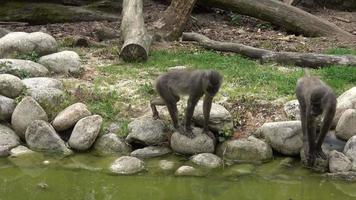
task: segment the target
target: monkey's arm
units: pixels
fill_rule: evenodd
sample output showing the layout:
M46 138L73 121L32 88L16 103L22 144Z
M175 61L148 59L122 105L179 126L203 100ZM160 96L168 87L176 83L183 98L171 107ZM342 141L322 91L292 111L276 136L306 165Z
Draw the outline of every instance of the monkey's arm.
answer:
M213 96L206 95L204 96L203 107L204 123L203 132L209 132L208 123L209 123L210 113L212 105Z
M190 95L187 104L185 120L185 129L187 136L192 137L193 137L193 135L191 125L192 118L194 111L196 105L200 98L199 96L196 96Z
M327 133L329 131L332 124L333 119L335 114L335 106L329 106L325 113L322 123L320 134L319 133L316 142L316 146L317 150L321 150L321 147Z

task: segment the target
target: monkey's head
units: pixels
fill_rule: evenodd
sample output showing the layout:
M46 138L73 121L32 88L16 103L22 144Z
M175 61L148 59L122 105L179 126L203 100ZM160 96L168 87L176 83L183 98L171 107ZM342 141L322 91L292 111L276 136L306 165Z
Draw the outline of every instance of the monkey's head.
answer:
M310 104L311 108L310 111L310 115L314 116L315 117L323 113L323 105L322 105L324 101L323 101L326 97L327 93L325 90L325 88L320 87L316 87L312 92L310 98Z
M223 78L222 77L218 72L213 70L210 70L206 72L206 78L203 79L203 86L204 92L205 94L209 94L211 96L215 96L216 94L219 90L222 83Z

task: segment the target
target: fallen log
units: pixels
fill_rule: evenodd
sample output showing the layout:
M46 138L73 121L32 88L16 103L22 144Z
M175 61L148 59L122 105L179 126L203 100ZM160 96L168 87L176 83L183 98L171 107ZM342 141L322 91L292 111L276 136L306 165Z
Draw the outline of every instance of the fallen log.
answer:
M121 31L124 43L121 49L120 56L123 60L127 62L138 61L147 61L148 57L149 48L151 44L152 38L147 32L144 22L143 13L143 4L142 0L124 0L123 3L122 18L121 27Z
M274 62L282 64L295 65L302 67L315 68L324 67L332 65L338 65L351 66L356 67L356 56L342 56L308 53L284 52L276 52L264 49L252 47L237 43L227 42L221 42L212 40L205 36L197 33L183 33L182 41L196 41L202 46L207 49L211 49L221 51L230 52L234 52L253 59L259 59L263 63L270 62Z

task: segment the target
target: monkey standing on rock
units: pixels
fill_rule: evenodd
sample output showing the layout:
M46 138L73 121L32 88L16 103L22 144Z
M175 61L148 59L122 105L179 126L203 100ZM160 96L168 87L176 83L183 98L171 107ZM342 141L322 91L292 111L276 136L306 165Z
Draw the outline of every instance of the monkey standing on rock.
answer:
M303 136L303 140L304 152L305 153L308 165L313 166L316 158L319 157L326 160L326 156L323 152L321 147L325 137L331 126L335 113L337 100L331 88L325 83L318 78L314 76L310 76L309 71L305 70L306 75L298 80L296 90L296 95L299 103L301 118ZM321 127L320 132L316 134L316 119L319 115L323 115Z
M213 98L217 93L222 83L222 76L217 71L211 70L189 70L184 69L180 70L173 70L162 75L157 78L155 84L155 88L160 97L153 99L150 103L154 119L158 119L159 117L156 105L166 105L172 120L174 128L178 130L181 133L190 138L194 137L191 126L191 122L195 107L201 97L204 95L203 109L204 121L204 125L203 132L207 134L214 139L214 135L209 132L208 125L209 117ZM185 116L185 130L179 130L178 117L177 103L180 99L180 95L189 95Z

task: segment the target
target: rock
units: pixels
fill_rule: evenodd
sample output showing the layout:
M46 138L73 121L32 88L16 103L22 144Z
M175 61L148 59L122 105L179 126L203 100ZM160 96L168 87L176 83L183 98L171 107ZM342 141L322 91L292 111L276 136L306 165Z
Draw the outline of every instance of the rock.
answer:
M118 174L124 175L128 175L137 173L143 171L145 168L144 162L137 158L128 156L123 156L114 161L110 168L111 172Z
M117 135L113 133L109 133L104 135L98 137L98 138L94 144L94 150L101 155L128 155L131 151L131 147L127 144L125 140L121 138Z
M217 155L227 160L235 161L240 162L261 162L270 160L273 158L272 149L267 143L252 136L249 136L251 137L235 140L228 140L222 143L217 149Z
M138 149L132 152L131 153L130 155L134 157L143 158L141 159L156 157L162 156L167 154L171 153L171 149L167 147L155 146L150 146L140 149Z
M16 157L20 157L24 155L33 153L35 152L26 147L21 145L18 146L10 150L10 157L12 158Z
M0 74L0 95L2 95L11 98L15 98L19 96L23 90L24 86L20 78L10 74Z
M167 160L160 160L159 165L160 169L167 171L173 170L175 166L175 162Z
M119 38L120 36L120 34L114 29L108 27L100 26L101 27L96 27L94 31L94 34L99 41L111 40L112 39Z
M323 151L328 152L332 152L330 151L334 150L338 151L343 152L346 143L347 142L343 140L336 137L334 131L329 131L329 132L326 136L322 145L322 147Z
M227 168L224 168L224 171L222 172L222 176L227 177L233 177L247 175L251 175L255 168L255 165L251 164L236 164L232 166Z
M58 114L55 118L52 123L53 127L58 131L63 131L68 129L74 126L79 120L83 118L91 115L91 113L88 109L86 105L82 103L76 103L66 108Z
M150 117L140 117L142 118L138 118L131 122L128 126L129 130L129 133L126 139L129 143L135 142L140 143L147 145L157 145L167 141L167 135L164 130L165 128L164 122L160 120L155 120Z
M0 95L0 121L9 121L11 119L12 113L13 113L16 106L16 104L15 100L11 99L7 97L3 96Z
M0 38L1 38L11 32L10 30L0 27Z
M300 120L300 115L299 104L298 100L291 100L293 101L289 101L284 104L284 111L286 114L288 118L288 119L295 120Z
M337 180L353 182L356 181L356 172L352 171L348 171L348 172L329 173L322 175L333 180Z
M68 155L72 153L70 149L67 148L64 142L58 135L54 129L48 122L41 120L35 120L28 126L25 134L26 142L31 150L42 152L51 153L56 153L61 154Z
M287 157L280 161L279 165L282 167L291 167L295 166L296 159L291 157Z
M341 172L345 172L351 170L352 166L352 164L350 160L342 153L334 150L335 151L331 151L329 155L330 155L329 162L329 171L333 173Z
M8 156L10 154L10 150L15 147L19 145L20 145L20 139L13 130L6 126L0 124L0 157Z
M80 69L80 64L81 64L79 55L75 52L71 51L63 51L61 52L55 53L41 57L39 60L39 63L45 66L51 73L60 74L67 74L72 72L77 73Z
M193 163L202 167L208 168L211 169L217 168L222 166L223 162L221 158L211 153L200 153L202 154L198 154L191 157L190 159Z
M356 136L352 136L347 142L344 148L344 149L343 153L351 160L352 164L352 170L355 171L356 171Z
M0 73L6 73L11 74L17 76L21 78L30 77L34 77L45 76L49 73L47 69L43 66L42 65L29 60L11 59L0 59Z
M327 172L329 168L329 155L323 149L324 154L328 157L327 159L323 159L319 157L318 156L315 160L314 166L308 166L306 158L304 151L304 148L302 148L300 152L300 156L302 164L308 168L309 168L315 171L320 172Z
M257 131L256 134L264 138L267 143L276 151L285 155L299 155L301 149L303 145L303 135L300 121L287 121L283 122L272 122L263 124Z
M347 140L351 138L352 136L356 135L356 109L347 109L341 116L337 124L335 131L336 136L342 139Z
M23 82L27 89L27 93L31 96L46 110L49 115L52 114L53 110L59 106L65 99L65 94L63 90L62 91L63 85L60 80L44 77L36 77L38 78L34 78L24 79Z
M53 37L48 34L40 32L27 33L23 32L11 32L6 35L0 39L0 58L7 57L17 53L18 54L24 54L34 52L40 55L45 55L51 53L57 52L57 42Z
M82 151L85 150L89 149L95 141L99 133L101 127L102 121L102 117L98 115L92 115L94 116L89 116L82 119L77 122L70 137L68 143L71 148Z
M202 134L202 129L194 127L193 132L195 136L194 138L189 138L184 135L183 135L178 132L174 132L171 137L171 142L170 142L172 150L178 153L183 154L188 154L209 153L213 153L214 151L215 146L214 145L214 141L207 135L203 133Z
M337 98L337 106L335 116L333 122L333 127L335 127L344 111L345 111L348 109L356 109L356 87L354 87L345 92Z
M200 176L202 175L200 171L193 167L189 166L182 166L178 168L175 173L176 176Z
M232 117L228 110L226 110L223 106L213 103L212 106L210 113L209 124L209 129L214 132L224 131L233 129L233 122ZM204 122L203 109L203 103L204 102L200 101L199 102L195 108L193 119L194 123L195 123L200 126L203 126Z
M25 133L27 126L31 124L33 121L37 120L41 120L48 121L48 118L46 113L40 105L31 97L27 96L28 97L24 97L16 107L12 115L11 119L11 123L13 128L18 136L23 139L25 138Z
M35 78L27 78L22 80L23 84L27 87L25 88L32 90L39 89L54 88L62 90L63 89L63 85L62 82L56 79L45 77L37 77Z

